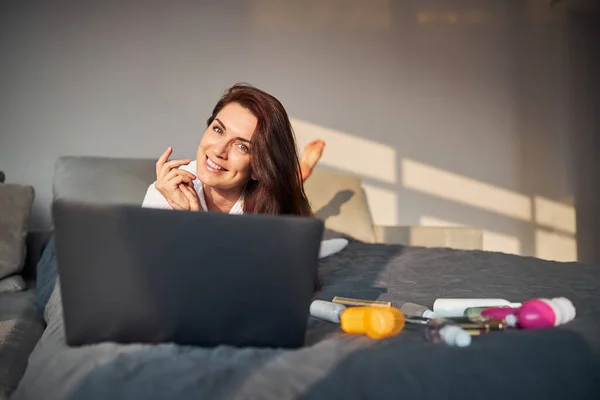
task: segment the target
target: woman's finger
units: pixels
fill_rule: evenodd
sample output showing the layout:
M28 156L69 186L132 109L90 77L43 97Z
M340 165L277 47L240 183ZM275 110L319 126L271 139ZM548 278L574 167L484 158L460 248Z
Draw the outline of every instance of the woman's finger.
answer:
M175 210L186 210L185 208L173 201L169 199L170 200L167 200L171 207Z
M165 175L162 180L168 183L172 183L176 176L177 177L181 177L182 179L176 183L178 184L184 182L189 183L196 179L195 175L187 171L178 169L173 169ZM177 187L175 186L177 185L173 186L171 187Z
M168 173L173 170L183 165L186 165L190 163L190 159L178 159L176 160L172 160L167 162L162 165L160 172L161 176L163 177Z
M179 188L186 197L190 205L190 210L193 211L199 211L200 209L200 204L198 195L194 188L181 184L180 183Z
M180 175L177 175L172 178L168 180L167 181L167 188L170 190L175 190L184 182L186 178L185 177Z
M167 161L169 157L172 153L172 148L170 145L161 155L158 159L156 165L156 172L157 180L162 178L163 175L161 174L162 168Z
M200 209L199 198L197 192L192 188L188 186L181 184L180 183L179 188L186 197L190 205L190 209L193 211L197 211Z

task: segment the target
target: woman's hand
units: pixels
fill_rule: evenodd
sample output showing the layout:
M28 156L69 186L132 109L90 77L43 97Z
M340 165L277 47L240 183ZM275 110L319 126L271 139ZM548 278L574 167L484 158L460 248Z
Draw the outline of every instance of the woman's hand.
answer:
M156 164L156 178L155 187L171 205L173 208L173 204L177 205L179 208L188 209L191 207L187 196L182 191L180 186L191 188L194 193L193 182L197 177L193 174L177 167L191 163L189 159L174 160L168 161L169 156L172 154L172 147L169 147L159 158Z
M180 205L170 200L167 200L173 209L177 210L200 211L201 209L199 196L194 188L183 184L179 184L179 190L183 193L187 200L187 206Z

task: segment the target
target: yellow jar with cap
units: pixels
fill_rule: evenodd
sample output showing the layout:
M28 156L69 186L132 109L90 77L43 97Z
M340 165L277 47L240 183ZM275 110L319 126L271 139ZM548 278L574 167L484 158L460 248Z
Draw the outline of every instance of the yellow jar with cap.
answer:
M394 307L385 308L379 307L365 306L367 307L350 307L343 311L340 317L340 322L342 330L347 333L358 334L365 334L372 339L381 339L398 334L405 327L405 318L403 313L398 309Z

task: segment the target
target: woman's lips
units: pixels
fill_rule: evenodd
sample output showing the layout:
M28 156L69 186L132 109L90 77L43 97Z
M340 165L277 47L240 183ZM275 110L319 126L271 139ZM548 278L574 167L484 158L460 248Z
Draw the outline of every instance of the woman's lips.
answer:
M228 170L220 165L213 161L210 157L206 156L205 165L208 170L215 173L225 172L228 171Z

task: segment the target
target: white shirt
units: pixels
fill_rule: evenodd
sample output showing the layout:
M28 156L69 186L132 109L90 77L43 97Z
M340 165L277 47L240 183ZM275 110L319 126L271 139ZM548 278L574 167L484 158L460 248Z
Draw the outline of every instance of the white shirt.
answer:
M148 188L141 207L148 208L172 209L172 207L160 192L155 188L155 181ZM194 188L199 198L201 206L204 211L208 211L203 189L203 184L197 177L193 182ZM243 194L233 206L229 212L231 214L239 215L243 214ZM184 170L196 175L196 161L193 161L186 165L181 166L178 168Z
M172 209L172 207L160 192L155 188L155 181L148 188L144 199L142 203L142 207L147 208ZM340 251L349 243L346 239L331 239L322 241L319 254L319 258L324 258ZM198 194L201 206L204 211L208 211L204 194L202 182L197 177L193 182L194 188ZM243 214L243 194L233 206L229 214L239 215ZM187 165L180 166L179 168L196 175L196 161L192 161Z

